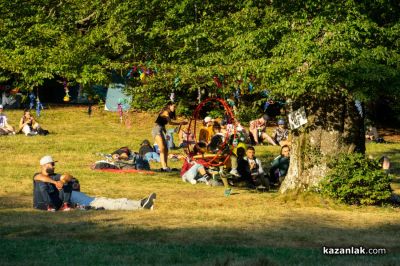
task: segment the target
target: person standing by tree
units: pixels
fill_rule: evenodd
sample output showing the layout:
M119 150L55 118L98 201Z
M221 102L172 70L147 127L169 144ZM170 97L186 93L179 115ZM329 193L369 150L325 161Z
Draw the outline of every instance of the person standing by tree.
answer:
M176 119L175 109L176 107L174 102L170 101L160 112L155 122L155 126L152 130L152 134L159 149L160 153L160 159L162 167L160 171L169 172L172 170L168 166L167 160L168 158L168 149L166 137L166 124L175 125L184 125L188 122L175 122L171 120Z

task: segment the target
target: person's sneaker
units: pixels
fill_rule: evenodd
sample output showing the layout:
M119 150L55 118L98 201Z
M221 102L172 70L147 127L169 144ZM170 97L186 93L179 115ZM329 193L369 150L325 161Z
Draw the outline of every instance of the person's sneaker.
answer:
M171 172L171 170L168 166L167 168L161 168L160 171L163 172Z
M231 169L231 171L229 173L234 176L237 177L241 178L240 177L242 176L238 173L237 169Z
M266 189L266 187L262 185L260 185L255 188L260 191L265 191Z
M91 209L91 206L85 205L79 205L75 208L82 211L86 211Z
M156 193L151 193L148 197L141 200L141 207L144 209L153 209L154 200L156 199Z
M225 188L224 195L227 197L231 195L232 188L231 190L231 188L227 188L226 190Z
M73 209L67 204L69 203L65 203L60 207L59 211L70 211Z
M193 185L197 183L198 182L194 179L193 179L189 181L191 182L190 183Z
M49 205L47 207L47 211L50 212L55 212L56 210L53 206Z

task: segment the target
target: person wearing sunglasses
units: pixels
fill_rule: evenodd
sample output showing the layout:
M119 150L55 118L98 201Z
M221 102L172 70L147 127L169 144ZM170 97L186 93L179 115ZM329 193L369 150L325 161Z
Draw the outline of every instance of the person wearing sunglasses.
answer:
M60 211L70 211L71 209L70 204L72 188L72 183L63 183L60 179L61 175L55 173L55 163L56 163L50 155L45 155L40 160L40 165L41 169L40 172L35 174L33 178L33 208L41 210L45 210L53 212L57 210Z

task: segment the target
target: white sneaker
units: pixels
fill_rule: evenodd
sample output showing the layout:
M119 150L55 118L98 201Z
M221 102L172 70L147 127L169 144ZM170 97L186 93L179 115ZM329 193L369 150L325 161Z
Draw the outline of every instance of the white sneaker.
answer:
M229 173L234 176L238 177L242 177L241 176L238 172L237 169L232 169Z

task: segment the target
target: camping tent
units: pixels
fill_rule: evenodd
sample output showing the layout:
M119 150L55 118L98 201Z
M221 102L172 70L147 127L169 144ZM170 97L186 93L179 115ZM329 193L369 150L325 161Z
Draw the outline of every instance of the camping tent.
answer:
M118 111L118 105L120 102L124 111L128 110L130 107L131 97L124 94L124 90L126 85L122 83L111 83L108 88L107 93L105 106L105 110L112 111Z

